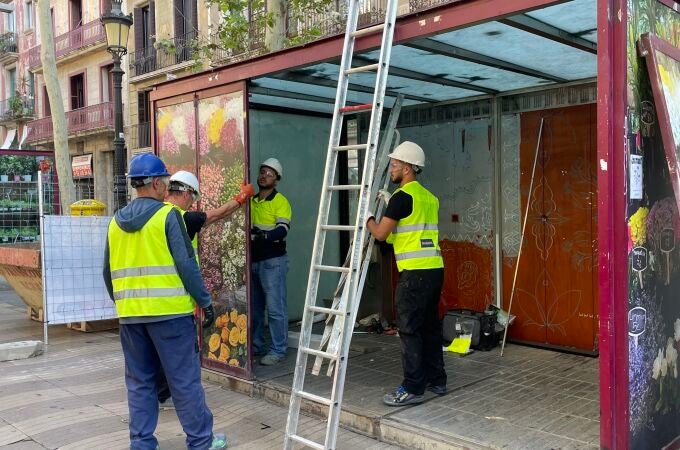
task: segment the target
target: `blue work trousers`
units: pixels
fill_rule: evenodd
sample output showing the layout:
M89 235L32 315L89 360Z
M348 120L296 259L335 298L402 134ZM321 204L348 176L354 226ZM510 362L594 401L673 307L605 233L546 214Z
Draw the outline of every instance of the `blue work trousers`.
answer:
M165 372L179 420L186 435L187 449L206 450L212 445L213 415L206 405L204 392L201 382L201 373L195 319L193 315L186 316L158 322L120 325L120 336L125 362L125 378L127 390L129 411L130 446L131 450L153 450L159 444L153 434L157 426L159 411L157 387L157 380L161 367Z
M285 357L287 348L288 325L287 288L286 280L289 264L288 255L279 256L252 263L251 268L252 291L251 289L253 311L252 315L253 339L252 347L255 353L268 353ZM272 343L269 349L265 349L264 330L264 315L265 305L268 312L268 324L270 331Z

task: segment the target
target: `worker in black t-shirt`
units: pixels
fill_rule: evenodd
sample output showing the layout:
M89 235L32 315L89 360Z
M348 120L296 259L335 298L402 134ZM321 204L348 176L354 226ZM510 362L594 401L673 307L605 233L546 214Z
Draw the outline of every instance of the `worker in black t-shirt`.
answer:
M383 402L390 406L400 406L424 402L425 389L440 395L446 394L447 390L441 343L441 324L438 317L438 304L443 283L443 265L438 235L438 220L439 200L416 180L417 176L425 165L425 154L421 147L413 142L405 141L395 148L394 152L389 155L390 160L389 173L392 182L400 185L388 201L387 208L379 223L372 216L367 219L366 225L371 234L378 240L385 240L393 245L397 267L400 273L396 288L395 298L399 327L399 335L402 342L402 362L404 377L400 386L383 397Z
M216 209L205 211L189 211L193 204L200 199L200 192L199 181L195 175L187 171L178 171L171 177L166 199L166 203L174 205L182 214L186 227L187 232L192 243L196 257L198 259L198 234L203 228L228 217L233 213L254 195L254 188L252 184L243 183L241 191L230 200ZM157 384L159 404L162 409L174 409L168 384L162 372Z

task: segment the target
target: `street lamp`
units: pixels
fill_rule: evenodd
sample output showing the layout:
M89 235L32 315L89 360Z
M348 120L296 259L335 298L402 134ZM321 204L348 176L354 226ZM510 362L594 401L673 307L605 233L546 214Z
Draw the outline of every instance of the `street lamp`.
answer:
M127 184L125 176L126 156L123 128L122 78L124 72L121 66L121 57L127 53L127 42L130 28L133 22L132 15L124 15L121 9L122 0L112 0L112 6L111 11L103 15L100 20L105 29L107 44L107 49L112 55L114 66L111 72L113 80L114 100L115 133L113 142L114 146L114 182L115 210L119 209L127 204Z

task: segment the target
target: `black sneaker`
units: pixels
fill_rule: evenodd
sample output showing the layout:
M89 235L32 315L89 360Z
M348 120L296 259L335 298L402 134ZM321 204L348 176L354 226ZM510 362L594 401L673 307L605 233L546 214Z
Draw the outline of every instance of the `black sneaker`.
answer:
M428 391L432 392L437 395L442 396L446 394L447 394L447 386L445 385L439 385L435 386L435 385L429 384L426 388Z
M405 388L400 385L394 392L384 395L383 400L384 403L389 406L402 406L412 404L418 404L424 402L424 395L418 395L407 392Z

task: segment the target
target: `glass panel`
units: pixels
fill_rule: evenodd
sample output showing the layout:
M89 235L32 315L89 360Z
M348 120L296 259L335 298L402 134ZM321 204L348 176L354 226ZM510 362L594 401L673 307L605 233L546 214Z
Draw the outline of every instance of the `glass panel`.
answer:
M234 373L244 378L249 371L248 300L246 280L246 217L244 209L240 208L227 220L217 222L200 232L199 249L202 273L207 287L212 294L217 316L216 324L203 331L201 355L204 366ZM227 202L238 192L245 175L244 99L241 91L200 100L198 104L198 146L200 163L199 174L202 195L200 208L204 211L217 208Z
M157 142L157 154L165 163L170 174L180 170L186 170L196 174L196 154L195 113L193 102L187 102L158 108L156 112Z

